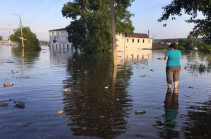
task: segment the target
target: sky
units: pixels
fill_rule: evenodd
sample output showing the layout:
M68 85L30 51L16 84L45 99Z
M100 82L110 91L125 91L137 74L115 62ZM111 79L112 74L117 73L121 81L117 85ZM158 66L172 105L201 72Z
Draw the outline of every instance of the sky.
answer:
M23 26L27 26L31 28L32 32L34 32L39 40L49 40L49 30L63 28L70 24L71 20L70 18L63 17L61 12L63 5L72 0L1 0L0 9L0 36L2 36L4 40L8 40L9 33L12 34L14 29L19 27L19 18L16 14L21 15ZM148 29L150 33L149 38L159 39L180 38L186 38L189 33L192 29L194 25L189 23L187 23L184 21L190 17L188 15L184 15L175 19L177 20L170 20L162 22L161 23L157 21L161 16L163 11L162 8L164 6L171 3L171 0L135 0L132 4L128 9L128 10L135 15L131 19L133 23L135 33L148 33ZM167 22L167 27L161 26Z

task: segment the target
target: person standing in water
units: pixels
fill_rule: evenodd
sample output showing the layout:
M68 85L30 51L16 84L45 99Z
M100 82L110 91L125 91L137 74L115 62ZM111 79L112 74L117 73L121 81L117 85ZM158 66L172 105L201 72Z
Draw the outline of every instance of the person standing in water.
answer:
M174 81L174 89L177 89L179 82L179 77L181 68L180 61L181 55L181 51L176 49L176 45L177 46L175 43L172 43L170 44L170 48L167 52L164 58L166 61L167 59L166 68L166 77L167 81L168 89L171 89L172 85L172 81Z

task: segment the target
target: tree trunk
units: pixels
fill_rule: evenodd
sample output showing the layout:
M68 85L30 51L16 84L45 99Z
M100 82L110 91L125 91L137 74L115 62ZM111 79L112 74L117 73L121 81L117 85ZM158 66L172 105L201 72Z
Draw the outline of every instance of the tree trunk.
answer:
M112 38L112 43L113 57L113 65L116 66L117 64L117 59L116 44L116 37L115 24L115 20L114 15L115 17L114 12L114 0L110 0L110 8L111 20L111 24Z

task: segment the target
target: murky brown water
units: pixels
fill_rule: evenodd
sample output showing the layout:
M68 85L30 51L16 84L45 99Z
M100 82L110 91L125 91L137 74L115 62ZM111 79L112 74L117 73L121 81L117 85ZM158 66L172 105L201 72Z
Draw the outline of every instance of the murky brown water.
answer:
M167 93L165 77L165 61L163 59L165 51L140 51L137 58L134 53L132 60L129 54L125 57L120 54L119 58L121 62L117 68L113 68L111 56L110 55L90 57L84 56L77 53L70 48L50 48L46 46L42 46L42 51L38 53L23 53L9 46L0 46L0 60L4 61L0 65L0 138L4 139L16 138L18 139L31 138L117 138L211 138L211 55L195 52L183 53L181 61L182 67L178 95L171 93ZM13 102L19 100L25 103L25 107L19 107ZM2 85L6 82L15 84L9 88ZM135 114L136 110L143 110L147 113L141 114ZM69 88L72 92L62 92L62 88ZM64 114L57 114L61 109Z

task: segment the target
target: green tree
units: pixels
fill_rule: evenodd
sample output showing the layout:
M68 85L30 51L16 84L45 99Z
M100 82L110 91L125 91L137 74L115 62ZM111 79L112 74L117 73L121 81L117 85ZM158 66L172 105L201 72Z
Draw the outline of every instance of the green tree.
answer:
M175 16L180 16L184 13L189 15L191 16L190 19L186 20L186 22L190 23L194 23L195 25L191 33L193 35L197 37L200 36L202 36L205 41L209 43L211 43L211 0L173 0L170 4L164 7L163 8L164 11L160 19L157 20L160 22L166 20L167 20L171 17L172 20L176 20ZM200 13L202 13L204 17L205 18L200 19L196 16ZM166 26L166 24L163 25Z
M4 37L0 36L0 40L3 40L3 38Z
M109 0L105 1L101 0L74 0L74 2L69 2L65 4L62 10L62 14L67 18L71 18L73 21L66 28L69 35L69 41L72 42L72 43L75 48L79 48L86 53L106 52L111 49L112 41L111 26L110 17ZM120 34L128 33L132 33L134 29L132 25L132 21L130 19L132 15L127 9L131 4L134 0L116 0L114 4L115 6L115 15L116 29L116 33L122 33Z
M24 40L24 46L25 44L24 48L27 50L40 50L39 40L37 39L36 34L31 31L29 27L24 27L23 30L23 38L27 40ZM21 31L19 27L16 32L12 35L10 36L10 40L16 42L20 48L21 47L22 47L21 39L18 37L21 37Z

